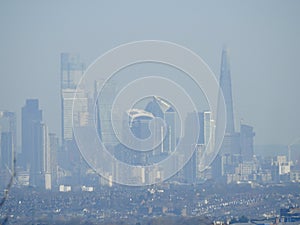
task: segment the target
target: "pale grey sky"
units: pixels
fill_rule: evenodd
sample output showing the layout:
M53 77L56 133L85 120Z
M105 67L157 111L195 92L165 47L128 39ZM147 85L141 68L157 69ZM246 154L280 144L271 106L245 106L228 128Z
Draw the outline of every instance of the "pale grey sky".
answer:
M61 52L79 52L87 65L109 49L130 41L153 39L170 41L188 47L203 58L215 74L219 77L221 51L224 44L230 48L231 70L235 114L236 122L243 118L244 122L254 126L256 134L255 140L256 144L288 144L300 135L300 67L300 1L253 0L237 1L89 1L15 1L1 0L0 5L0 79L0 108L17 112L20 119L20 110L27 98L39 98L41 107L44 112L44 119L48 125L50 131L60 134L60 98L59 89L60 73L59 56Z

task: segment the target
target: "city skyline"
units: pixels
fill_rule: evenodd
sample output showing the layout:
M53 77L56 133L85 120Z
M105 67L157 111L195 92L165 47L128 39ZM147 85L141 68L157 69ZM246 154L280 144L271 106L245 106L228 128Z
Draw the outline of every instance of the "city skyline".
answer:
M234 116L232 110L227 119L230 129L226 130L223 146L212 165L208 161L212 162L217 153L215 149L215 122L210 111L201 111L190 112L184 120L185 126L184 137L176 135L177 113L176 108L164 99L158 96L153 96L142 100L143 104L135 103L137 105L122 114L130 117L130 126L132 131L137 138L145 139L150 134L148 128L150 120L157 117L165 120L167 127L158 124L154 126L156 139L162 139L159 145L151 149L150 154L137 154L132 149L125 147L122 142L111 145L110 139L102 140L103 133L101 129L97 133L106 146L107 143L111 152L118 160L128 163L142 166L151 165L171 155L174 151L177 158L174 165L184 159L177 149L177 142L182 138L185 147L195 145L195 151L190 159L179 173L171 178L183 182L193 183L208 179L219 179L228 183L256 179L251 176L257 173L258 177L262 176L261 172L257 171L259 155L255 157L253 146L254 142L255 130L252 126L240 123L240 132L235 131L233 123ZM18 164L23 167L23 178L27 172L28 185L41 187L45 185L46 189L57 188L58 180L60 184L67 183L78 185L85 176L83 171L88 169L83 162L83 157L91 168L97 171L100 164L91 165L86 156L85 150L76 141L72 130L62 141L61 148L58 147L58 139L55 134L48 132L47 124L43 121L43 111L39 106L39 99L27 99L22 110L22 153ZM91 127L99 118L93 118L91 110L91 101L98 101L89 97L96 98L97 92L88 97L85 91L78 89L77 94L81 99L72 114L72 97L75 93L79 78L83 72L79 55L62 53L61 76L62 106L61 110L62 114L61 122L63 131L66 127L73 127L71 120L75 119L75 127ZM231 87L230 67L228 60L227 50L222 50L222 59L219 91L223 91L226 104L232 109L234 103L231 97ZM276 159L279 175L285 175L294 172L293 162L297 164L297 158L292 162L289 155L285 154ZM156 180L161 181L165 180L165 176L152 174L141 170L141 176L132 174L133 178L141 181L141 185L147 184L148 180L152 181ZM199 137L197 143L192 143L191 138L197 133L194 129L198 119L200 123ZM108 107L112 103L104 102L100 99L98 111L109 111ZM114 178L121 175L115 171L108 176L103 177L118 183ZM104 120L111 124L111 118L99 116L102 128ZM102 98L111 97L111 89ZM122 128L122 134L127 140L125 129ZM65 91L72 94L65 99ZM158 169L157 173L163 173L165 169ZM166 136L163 140L163 134L166 127ZM259 178L260 182L265 182L264 178ZM238 175L236 171L241 171L242 176ZM108 87L114 87L110 82ZM4 150L12 147L3 147ZM58 171L61 171L59 180ZM83 155L79 155L78 149ZM10 162L14 158L10 156ZM127 121L123 118L122 123ZM9 150L13 154L13 149ZM91 142L88 142L89 147Z
M44 118L46 123L52 125L48 128L60 136L60 105L55 104L60 98L59 88L60 68L58 56L62 52L79 52L87 66L100 55L106 51L120 44L135 40L152 39L160 39L172 41L188 47L200 55L212 69L218 80L222 45L226 43L230 49L231 67L235 121L236 125L242 120L246 123L255 127L256 135L255 139L257 144L279 144L288 145L300 136L299 126L300 122L299 113L300 109L297 99L299 92L297 85L300 79L297 73L297 63L299 48L298 42L300 34L299 25L297 27L299 3L292 2L285 4L278 1L269 1L257 3L248 2L242 3L231 1L224 3L217 3L193 2L182 7L174 7L167 3L160 3L156 18L148 17L150 12L146 12L140 4L123 4L122 10L114 8L110 3L91 8L89 14L80 10L83 3L79 1L68 6L68 11L64 11L67 7L64 2L58 7L53 3L48 3L47 7L40 4L17 4L13 2L3 4L0 24L3 28L3 34L0 54L3 71L0 96L1 110L9 110L17 113L18 123L20 125L20 107L27 98L38 98L45 113ZM54 10L58 10L54 17L48 13ZM117 19L127 15L126 22ZM289 121L281 115L289 114ZM152 4L148 3L148 9L154 9ZM164 18L166 10L169 14L168 18ZM210 15L205 11L211 11L215 12ZM79 27L73 25L77 24L83 30L79 32ZM177 18L178 13L184 17ZM126 13L131 12L131 17ZM141 20L136 20L136 15ZM21 35L23 39L17 39ZM174 28L173 24L179 25ZM179 8L183 10L181 14ZM30 29L35 27L40 29Z
M300 1L264 0L235 0L149 1L85 1L81 0L63 1L12 0L0 2L0 74L0 224L101 224L105 225L200 224L228 225L251 224L293 225L300 223L300 76L299 69L300 55Z
M61 59L61 66L60 73L61 83L60 81L61 88L57 91L61 93L61 100L63 105L64 99L63 95L69 96L70 100L68 107L70 116L72 101L73 101L71 96L75 93L76 85L72 87L63 87L63 83L62 79L63 79L64 70L63 59L66 63L68 57L75 57L79 64L80 68L72 68L71 71L75 71L74 73L76 76L76 81L77 83L84 74L85 62L81 61L81 57L79 53L60 53L62 58ZM230 100L226 102L226 105L229 105L230 109L229 114L231 114L227 120L227 125L230 120L230 132L235 132L235 130L239 130L239 125L246 124L250 124L243 121L248 119L240 118L235 118L239 116L238 114L236 117L236 109L234 101L235 97L234 91L230 90L228 94ZM224 94L224 88L222 88L222 83L224 78L221 77L223 69L227 75L228 73L230 78L231 76L229 60L229 49L227 46L223 47L221 56L221 61L220 65L221 71L219 77L217 76L220 80L220 86ZM50 127L51 132L57 134L61 134L60 142L63 143L64 138L63 137L63 130L59 129L60 130L53 129L53 126ZM284 145L288 146L290 144L297 144L300 138L300 137L296 137L286 144L280 143L276 143L279 145ZM19 135L20 129L21 131L21 126L17 126L17 134L18 132L17 139L17 147L21 147L21 135ZM21 116L20 108L19 106L19 110L13 112L17 114L18 123ZM64 110L60 109L62 117L57 122L62 123L63 118L63 114ZM231 82L235 83L234 81L230 81L229 85L231 89L235 89L231 84ZM72 129L71 128L71 121L68 121L69 125L68 126L68 130ZM277 144L275 143L263 143L267 145ZM33 99L40 99L38 98L27 98L24 100ZM5 107L4 111L13 111L10 109L6 109ZM69 140L72 135L69 130ZM226 59L224 61L223 58L225 55ZM227 91L225 87L226 96L228 91ZM44 121L48 121L48 120L44 118ZM226 127L226 134L228 131ZM225 80L226 86L227 84ZM63 126L62 124L59 126ZM87 108L87 102L86 105ZM227 115L228 118L228 112Z

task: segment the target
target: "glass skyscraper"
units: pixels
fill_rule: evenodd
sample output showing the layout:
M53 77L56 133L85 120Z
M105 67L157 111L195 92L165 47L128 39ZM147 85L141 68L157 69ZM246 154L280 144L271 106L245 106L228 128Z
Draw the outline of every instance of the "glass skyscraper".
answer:
M73 126L87 126L89 122L89 117L88 108L89 102L88 93L83 89L86 87L80 86L79 88L79 83L85 71L85 64L82 62L79 54L69 53L62 53L61 56L61 121L62 149L59 160L63 162L61 169L72 175L64 178L71 184L78 184L81 178L81 174L83 170L82 158L79 151L77 144L74 138ZM73 108L73 102L76 97L76 103Z
M30 185L44 188L51 189L51 176L50 169L51 165L50 160L51 157L49 149L48 136L48 131L46 125L42 121L42 110L39 109L39 103L38 99L27 99L25 105L22 109L22 150L23 158L25 162L25 168L29 173L29 183Z
M39 109L39 103L38 99L27 99L25 105L22 109L22 153L24 162L23 166L29 176L29 185L40 188L52 189L54 183L53 178L53 174L56 180L56 171L57 167L56 158L57 148L52 147L53 143L53 138L54 134L49 135L47 126L42 121L42 110Z
M235 132L233 106L232 90L231 79L229 57L228 51L225 47L222 52L221 66L220 77L220 88L222 91L224 98L226 109L226 127L224 139L221 148L221 154L240 154L240 152L239 133Z
M24 166L27 171L31 166L32 160L34 156L34 151L33 153L34 145L34 126L36 123L40 123L42 120L42 110L39 109L39 103L38 99L27 99L25 105L22 109L22 152L24 163L23 167Z
M66 141L70 141L73 139L72 120L73 120L72 113L74 113L74 118L76 118L79 124L86 124L88 120L88 98L86 93L82 90L78 90L77 95L80 99L80 104L76 104L77 107L72 112L73 102L75 95L77 86L83 74L85 69L85 65L81 62L79 54L62 53L61 56L61 97L62 119L62 141L64 145Z
M221 66L220 79L220 87L223 93L224 99L225 100L227 121L226 126L226 133L228 134L232 134L235 132L234 121L233 107L232 90L231 79L230 68L228 51L225 47L222 52Z

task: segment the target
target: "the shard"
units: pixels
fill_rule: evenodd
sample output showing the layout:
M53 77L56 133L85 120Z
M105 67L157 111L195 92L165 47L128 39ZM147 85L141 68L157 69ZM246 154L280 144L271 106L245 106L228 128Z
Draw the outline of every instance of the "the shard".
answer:
M240 152L239 137L239 133L235 132L234 120L233 105L232 91L231 78L230 70L229 57L228 51L225 47L222 52L221 66L220 77L220 89L222 90L226 107L226 127L225 134L221 149L221 154L229 154L233 155L241 153Z
M223 93L224 99L225 100L227 121L226 126L226 134L232 134L235 132L234 123L233 107L232 92L231 79L230 68L228 52L226 48L224 48L222 52L221 66L220 77L220 87Z

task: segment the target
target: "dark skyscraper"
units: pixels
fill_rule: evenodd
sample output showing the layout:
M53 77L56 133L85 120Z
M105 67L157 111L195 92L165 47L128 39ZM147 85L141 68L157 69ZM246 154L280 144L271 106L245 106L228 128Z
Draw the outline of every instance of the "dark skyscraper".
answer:
M226 129L226 134L233 134L235 131L234 122L233 107L232 90L231 79L230 68L228 52L226 48L224 48L222 52L221 66L220 77L220 87L223 93L226 107L227 118Z
M24 168L29 169L31 165L33 157L34 157L34 153L33 149L35 148L34 145L34 130L36 124L41 122L42 120L42 112L39 108L39 103L37 99L27 99L25 105L22 109L22 151L24 162Z
M48 134L46 126L42 122L38 121L33 123L33 133L32 139L33 143L33 147L31 151L32 157L31 155L30 164L30 179L29 181L30 185L40 187L44 187L46 182L45 179L45 175L47 171L46 168L49 164L48 162L50 157L48 144ZM50 182L48 181L49 184L51 181L50 179Z
M51 189L52 161L51 150L50 148L48 130L47 126L42 122L42 110L39 109L39 103L37 99L27 99L25 105L22 109L22 151L24 162L25 169L29 172L29 184L37 187L42 188Z
M245 161L252 161L253 159L254 152L253 147L253 138L255 135L255 133L253 131L253 127L246 125L242 124L240 130L240 138L241 152L242 160Z

